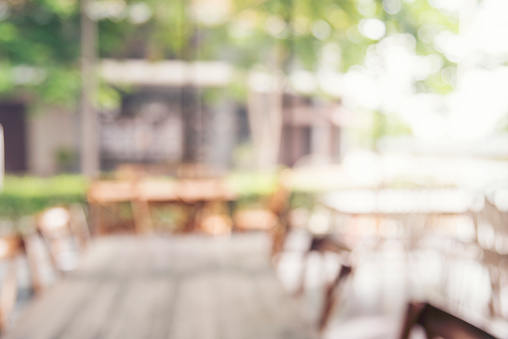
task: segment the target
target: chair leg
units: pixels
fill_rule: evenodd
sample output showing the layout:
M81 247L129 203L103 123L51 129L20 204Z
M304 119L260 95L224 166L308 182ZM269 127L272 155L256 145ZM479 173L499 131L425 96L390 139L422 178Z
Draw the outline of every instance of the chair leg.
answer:
M139 199L134 201L131 201L131 205L133 213L135 230L135 233L140 234L146 233L149 231L153 230L151 219L149 206L148 201Z
M411 331L412 326L417 323L419 317L422 310L424 306L424 304L418 304L410 303L407 308L401 331L401 333L399 339L408 339Z
M8 329L10 318L10 316L16 302L17 296L17 266L16 257L10 266L5 280L2 286L2 290L0 296L0 330L3 334Z
M40 275L39 268L37 263L38 261L38 256L34 249L33 241L33 237L24 237L23 241L24 243L24 250L27 258L29 270L31 278L31 282L33 291L35 295L39 295L42 291L43 287L42 280Z
M287 231L282 227L278 225L275 228L272 232L272 244L271 255L272 263L277 256L278 255L282 252L287 235Z
M339 289L346 279L352 272L352 266L342 265L337 275L332 284L326 287L325 293L324 304L321 316L319 320L319 331L322 332L327 326L335 307L337 301Z
M98 203L89 200L88 202L88 206L90 218L90 231L92 236L96 236L101 235L101 231L102 231L101 225L100 206Z
M492 268L492 266L489 270L489 274L491 283L491 294L488 305L490 315L493 317L500 315L501 308L500 285L501 287L500 280L500 276L499 278L500 272L499 267Z

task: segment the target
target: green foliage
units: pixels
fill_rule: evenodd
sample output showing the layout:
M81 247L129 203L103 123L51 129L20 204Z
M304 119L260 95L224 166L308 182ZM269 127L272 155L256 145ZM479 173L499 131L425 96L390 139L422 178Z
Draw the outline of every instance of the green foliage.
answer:
M390 11L385 8L387 1L331 0L231 0L223 19L213 24L199 21L193 12L194 1L176 0L100 0L92 2L103 9L96 14L98 26L98 58L143 58L149 60L178 59L189 60L226 60L241 70L242 79L232 85L233 96L239 101L246 102L245 80L246 70L260 64L290 72L294 69L318 70L320 63L320 54L325 46L332 43L339 47L340 59L336 66L338 71L345 72L352 66L362 63L368 46L378 42L362 35L358 27L362 19L377 18L385 23L388 36L399 33L408 33L415 37L417 54L442 54L435 49L433 36L442 31L458 32L458 18L433 8L427 0L400 1L400 10ZM0 0L0 98L23 97L38 105L64 105L74 108L78 102L80 86L80 0ZM121 95L118 88L100 84L97 102L102 109L113 109L118 107ZM421 83L426 90L441 93L448 93L453 87L435 75ZM456 67L445 61L444 67ZM199 0L200 4L206 4L206 0Z
M119 107L121 103L121 94L120 89L110 86L102 82L99 86L100 89L97 97L99 107L104 110L108 110L115 109Z
M277 178L277 173L273 172L233 172L228 178L229 182L235 191L240 192L240 195L248 196L251 195L265 195L269 194L273 192L276 186Z
M375 145L377 140L378 140L385 136L396 136L411 135L412 131L411 127L401 120L400 116L393 114L384 114L380 112L374 112L373 115L372 124L370 134L372 141Z
M74 0L51 0L31 1L1 1L5 11L4 19L0 19L0 64L2 68L0 75L0 96L9 97L16 95L30 96L38 99L33 101L42 104L74 105L78 97L80 80L77 65L79 58L79 2Z
M16 219L25 216L31 215L49 207L57 205L77 203L85 203L88 184L88 180L81 176L71 175L63 175L47 178L30 177L28 176L23 177L11 176L5 176L3 190L0 195L0 217Z
M429 78L427 78L424 82L424 86L425 84L426 88L431 88L435 92L441 94L445 94L449 93L454 90L453 89L452 85L446 82L443 78L441 72L440 72L432 74Z
M228 179L232 186L238 193L238 198L234 205L236 209L259 207L264 207L271 194L277 189L277 180L278 176L277 172L250 172L238 171L231 174ZM301 208L310 210L315 206L317 197L326 188L314 182L313 178L299 176L299 182L290 184L290 209Z

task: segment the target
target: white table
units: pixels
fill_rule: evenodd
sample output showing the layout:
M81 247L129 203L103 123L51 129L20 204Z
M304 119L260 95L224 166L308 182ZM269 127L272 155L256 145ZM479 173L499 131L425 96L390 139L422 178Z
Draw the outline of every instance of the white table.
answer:
M379 215L402 214L417 213L440 214L463 214L475 209L482 204L482 200L478 198L475 194L466 190L458 189L380 189L376 190L362 189L357 190L347 190L334 192L326 194L320 200L321 204L337 212L352 215Z

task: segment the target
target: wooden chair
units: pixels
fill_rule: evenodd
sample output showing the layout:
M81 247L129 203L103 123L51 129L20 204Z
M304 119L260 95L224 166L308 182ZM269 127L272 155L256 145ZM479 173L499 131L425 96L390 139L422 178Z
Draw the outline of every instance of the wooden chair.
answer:
M47 247L53 267L59 272L62 273L69 271L75 268L80 254L84 249L90 240L90 235L84 214L81 207L76 205L68 208L60 207L55 207L45 210L37 217L36 224L37 229Z
M219 236L230 235L232 228L232 222L230 217L226 211L224 205L219 200L218 202L212 203L205 207L200 211L197 223L197 230L205 234L215 236Z
M140 228L137 211L137 193L138 179L129 178L124 180L106 180L96 181L91 184L87 193L87 199L90 216L90 221L93 235L100 235L120 231L126 231L135 232ZM122 207L127 207L124 205L130 205L129 208L132 215L130 218L122 218Z
M179 200L179 204L186 212L187 220L184 226L184 231L189 232L197 231L206 233L212 235L222 235L230 233L232 226L231 218L228 212L228 203L236 199L236 195L228 186L222 178L200 178L196 179L181 179L176 184L176 194Z
M29 250L27 243L23 237L18 235L0 236L0 263L7 265L7 270L1 283L0 296L0 332L3 333L8 330L11 319L11 314L15 306L18 293L18 262L17 260L19 255L27 255L28 262L31 275L31 288L37 293L40 289L39 281L37 273L35 269L32 254Z
M321 333L325 330L334 311L342 288L346 280L350 277L353 272L353 267L348 264L341 264L333 281L325 286L323 305L318 321L318 328ZM334 253L343 257L343 260L347 262L351 249L346 245L341 242L338 238L332 236L316 237L311 237L311 242L308 250L304 253L303 260L303 267L301 271L300 281L300 285L295 294L301 294L304 290L305 275L308 258L311 252L317 252L321 254L330 253Z
M291 225L289 224L288 217L290 197L291 194L285 184L279 183L274 193L269 198L266 203L264 208L255 208L236 211L233 215L233 229L240 232L253 231L259 231L270 232L272 239L272 249L271 254L272 258L282 251L283 246Z
M440 338L445 339L487 339L495 337L467 322L438 308L427 303L409 303L399 339L406 339L410 338L411 329L416 325L420 325L423 329L428 339Z
M482 210L475 215L476 219L477 237L476 241L482 252L481 263L488 269L492 289L491 297L489 301L489 310L492 316L503 315L503 307L501 295L501 289L506 283L506 274L508 274L508 267L506 257L508 250L508 213L500 210L497 206L488 199L485 199L484 206Z
M327 285L325 289L325 293L322 307L320 316L318 322L318 328L321 333L325 330L330 320L337 303L341 290L341 288L348 277L352 274L353 270L352 266L346 265L341 265L335 278L332 284Z
M295 294L301 294L304 289L304 277L306 272L307 266L308 257L312 252L316 252L320 254L330 253L334 253L340 255L346 255L346 259L351 252L351 248L332 235L325 236L311 236L310 244L306 251L303 254L303 267L301 271L300 281L300 285Z
M265 203L264 207L239 210L233 214L233 223L236 231L268 231L272 229L276 226L279 219L286 216L289 207L290 193L286 186L281 183L279 183L274 191Z

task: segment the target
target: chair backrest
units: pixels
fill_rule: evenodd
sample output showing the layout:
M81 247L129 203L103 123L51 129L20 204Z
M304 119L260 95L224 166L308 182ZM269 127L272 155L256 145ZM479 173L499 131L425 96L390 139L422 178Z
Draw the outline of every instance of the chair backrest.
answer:
M14 236L10 236L0 237L0 262L5 263L7 265L7 270L1 282L0 297L0 330L3 334L8 329L10 320L11 313L15 305L18 291L17 270L17 256L24 252L24 244L21 237L12 235Z
M303 293L305 281L305 273L308 254L314 251L324 254L325 253L332 253L341 257L341 263L338 269L337 269L335 277L332 283L328 284L325 288L322 308L320 314L318 321L318 328L321 333L325 330L332 316L337 303L338 298L343 289L345 283L352 274L354 269L350 262L351 249L341 241L339 237L331 236L320 237L312 236L310 245L308 249L304 254L304 267L301 272L299 289L296 294Z
M499 265L508 251L508 215L504 212L500 211L489 199L485 199L483 208L479 213L477 220L477 244L482 250L483 254L483 262L488 265Z
M495 236L499 236L504 238L508 237L508 214L502 211L494 204L488 199L485 199L483 208L480 212L480 221L487 224L491 226L495 234Z
M76 266L79 253L84 249L89 239L89 233L84 214L82 210L78 210L77 205L70 208L65 208L60 206L48 209L42 212L38 217L36 222L37 230L42 237L48 249L52 263L55 269L61 272L67 271L72 269Z
M420 325L423 329L428 339L438 338L447 339L487 339L495 337L473 325L445 311L427 303L409 303L405 319L401 332L400 339L408 339L414 325Z
M0 261L11 259L21 252L23 248L23 242L21 237L16 236L4 236L0 237Z

